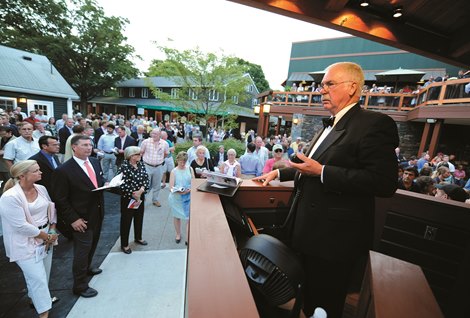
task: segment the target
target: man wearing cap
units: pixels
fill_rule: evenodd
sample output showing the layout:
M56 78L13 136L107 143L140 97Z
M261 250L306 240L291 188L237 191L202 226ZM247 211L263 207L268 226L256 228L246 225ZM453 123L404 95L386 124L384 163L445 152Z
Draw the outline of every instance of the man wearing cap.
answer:
M464 189L457 185L453 184L446 184L440 183L442 184L436 184L435 186L437 190L435 196L437 198L459 201L460 202L464 202L468 199L468 195Z

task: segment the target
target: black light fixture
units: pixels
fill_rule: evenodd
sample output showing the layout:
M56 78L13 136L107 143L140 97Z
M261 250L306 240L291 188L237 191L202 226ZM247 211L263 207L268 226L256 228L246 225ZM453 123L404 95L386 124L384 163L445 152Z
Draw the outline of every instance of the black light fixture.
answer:
M360 6L363 7L368 7L370 5L370 1L366 0L362 0L360 3Z
M305 276L300 260L297 254L276 238L265 234L262 234L251 237L240 251L240 259L250 286L263 296L264 300L272 306L276 307L286 303L292 299L295 299L295 305L291 312L290 317L299 317L300 308L302 304L301 295L302 288Z
M400 18L403 14L403 8L400 6L399 6L395 8L393 12L393 17L396 18Z

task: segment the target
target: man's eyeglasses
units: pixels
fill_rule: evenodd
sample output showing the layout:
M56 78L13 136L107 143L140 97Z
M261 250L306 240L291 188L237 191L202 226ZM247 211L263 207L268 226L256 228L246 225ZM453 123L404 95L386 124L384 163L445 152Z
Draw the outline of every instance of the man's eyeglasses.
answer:
M319 85L321 88L327 91L331 89L332 88L336 87L338 85L349 82L355 82L350 80L348 81L344 81L336 83L332 82L328 81L330 82L320 83Z
M280 153L278 152L283 152L283 150L281 149L277 149L273 152Z

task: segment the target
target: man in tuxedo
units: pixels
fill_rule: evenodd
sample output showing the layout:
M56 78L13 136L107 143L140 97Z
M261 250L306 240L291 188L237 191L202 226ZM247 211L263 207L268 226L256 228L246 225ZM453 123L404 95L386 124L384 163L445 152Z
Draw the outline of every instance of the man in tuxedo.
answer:
M126 130L124 126L119 126L117 129L118 136L115 139L114 147L117 149L116 158L116 167L120 167L124 159L124 151L127 147L136 145L136 143L135 139L131 137L126 135Z
M104 212L103 191L91 191L94 189L103 186L103 178L101 168L97 159L90 157L92 150L92 142L87 135L75 135L71 141L74 156L57 168L54 173L54 182L52 186L52 196L57 208L58 214L73 230L74 251L73 268L73 293L85 297L94 297L99 292L88 286L87 275L95 275L100 274L102 270L98 268L91 268L92 259L99 239Z
M348 62L334 64L328 67L321 84L322 103L324 108L330 112L332 117L325 121L325 127L313 138L310 148L305 154L296 153L302 163L292 163L291 167L273 171L253 180L263 180L263 186L279 176L280 181L295 180L294 199L291 209L290 220L292 225L291 244L301 257L306 276L304 287L304 312L308 318L317 306L326 309L329 318L341 317L347 291L354 266L367 256L368 250L372 248L375 196L392 196L396 189L396 157L394 151L399 142L396 124L389 116L377 112L360 109L359 101L364 81L364 75L359 65Z
M42 185L51 193L51 181L52 175L54 171L60 164L59 158L56 156L59 152L59 142L57 137L49 136L43 136L39 138L38 144L41 150L37 153L28 159L36 160L39 166L42 173L41 180L35 182Z

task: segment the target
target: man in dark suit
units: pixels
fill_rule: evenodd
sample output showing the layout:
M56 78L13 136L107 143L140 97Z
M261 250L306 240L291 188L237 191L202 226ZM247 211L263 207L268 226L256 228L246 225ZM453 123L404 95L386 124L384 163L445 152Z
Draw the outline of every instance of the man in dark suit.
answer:
M213 156L212 161L214 167L220 167L220 165L228 159L228 157L226 152L224 149L224 145L219 145L218 150L218 152Z
M301 163L292 163L291 167L273 171L254 180L264 180L263 185L278 177L281 181L295 180L295 198L291 209L292 225L291 245L300 254L306 274L304 293L304 312L308 318L317 306L326 309L329 318L341 317L347 291L353 268L359 261L367 256L368 250L372 248L375 196L392 196L396 189L396 157L394 151L399 142L396 124L390 117L378 112L363 110L358 103L364 82L364 75L359 65L347 62L334 64L328 67L321 84L322 104L333 116L313 139L306 155L297 153Z
M55 170L52 188L52 196L57 208L58 214L73 230L74 251L73 270L74 283L73 288L73 293L85 297L94 297L99 292L88 286L87 275L98 275L102 270L98 268L91 268L92 259L99 239L104 212L103 196L102 191L91 191L104 185L101 168L97 159L90 157L92 150L92 142L88 136L82 135L75 135L71 141L74 156Z
M65 153L65 150L66 142L69 136L72 135L72 128L74 124L73 119L67 119L65 123L65 126L61 128L58 132L59 139L60 143L59 152L61 155L61 161L63 161L63 157Z
M38 143L41 150L36 154L30 157L29 159L36 160L39 166L42 173L41 180L35 182L42 185L51 193L51 178L54 171L60 164L59 158L56 156L59 152L59 142L57 137L49 136L40 136Z
M101 126L94 131L94 139L93 141L95 146L99 144L98 143L99 140L102 135L107 133L107 127L108 121L106 120L102 120L101 122Z
M149 135L146 131L145 133L145 129L143 125L138 125L137 127L137 131L131 133L131 137L135 139L136 143L136 145L140 147L143 141L144 140L148 138L149 138Z
M131 137L126 135L126 130L124 126L119 126L117 129L118 136L115 139L114 147L117 148L116 159L116 163L117 167L120 167L124 159L124 151L127 147L136 145L136 143L135 139Z

